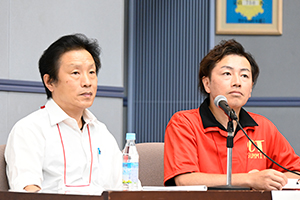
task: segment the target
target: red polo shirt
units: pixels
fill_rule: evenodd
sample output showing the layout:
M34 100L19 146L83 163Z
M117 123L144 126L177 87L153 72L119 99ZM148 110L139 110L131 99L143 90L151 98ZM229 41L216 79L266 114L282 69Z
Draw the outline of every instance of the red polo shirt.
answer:
M192 172L199 172L221 174L226 174L227 168L227 150L226 143L228 134L226 130L214 117L209 108L209 99L207 98L201 105L199 109L180 111L174 114L167 125L165 133L164 168L164 185L175 185L174 177L181 174ZM288 169L300 171L300 157L296 155L293 149L288 142L271 121L260 115L248 112L243 109L240 110L239 121L249 136L261 150L274 160ZM251 144L247 138L238 127L235 132L234 142L234 146L232 150L232 173L246 173L254 169L262 170L271 168L280 171L284 171L266 158Z

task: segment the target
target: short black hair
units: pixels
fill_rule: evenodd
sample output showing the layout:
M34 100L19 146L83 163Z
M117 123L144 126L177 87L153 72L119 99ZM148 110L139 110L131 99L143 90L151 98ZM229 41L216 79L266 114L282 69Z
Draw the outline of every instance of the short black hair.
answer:
M67 52L73 50L77 50L84 49L88 51L92 56L95 63L96 69L96 73L97 75L101 66L100 57L100 48L96 39L91 39L87 38L84 34L76 33L78 34L66 35L60 38L51 44L43 53L39 61L39 71L46 91L47 99L52 98L52 94L46 86L43 79L44 75L47 74L49 75L51 81L55 82L58 81L59 61L62 55Z
M211 77L211 73L213 69L219 61L221 61L225 56L230 55L238 55L246 58L250 64L251 65L252 81L254 86L256 82L259 74L259 68L255 60L251 54L247 52L245 52L244 47L238 42L233 39L229 40L223 40L211 50L210 51L202 60L200 64L199 75L198 74L199 82L198 88L199 87L201 92L206 95L209 95L205 90L202 80L203 77Z

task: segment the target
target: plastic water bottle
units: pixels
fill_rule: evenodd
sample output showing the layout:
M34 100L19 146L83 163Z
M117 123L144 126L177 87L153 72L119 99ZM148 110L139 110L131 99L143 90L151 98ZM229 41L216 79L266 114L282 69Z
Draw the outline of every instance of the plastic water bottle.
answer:
M126 143L123 152L123 171L122 178L123 186L123 190L137 190L139 185L138 181L139 167L139 156L136 148L135 141L136 137L135 133L127 133L126 136Z

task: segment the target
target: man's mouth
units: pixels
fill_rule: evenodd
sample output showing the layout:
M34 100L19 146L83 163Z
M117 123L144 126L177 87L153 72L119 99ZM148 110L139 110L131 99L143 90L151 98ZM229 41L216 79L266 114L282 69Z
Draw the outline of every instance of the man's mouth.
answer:
M243 95L241 92L237 91L232 91L228 94L237 95L239 95L243 96Z
M85 97L89 97L93 95L92 94L91 92L83 92L85 93L81 93L80 95Z

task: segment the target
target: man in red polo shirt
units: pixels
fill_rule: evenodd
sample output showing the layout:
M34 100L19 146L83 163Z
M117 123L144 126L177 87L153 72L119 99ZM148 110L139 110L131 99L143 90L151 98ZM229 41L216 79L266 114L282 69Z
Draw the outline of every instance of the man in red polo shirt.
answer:
M286 168L292 171L300 171L300 157L296 155L293 149L288 142L272 123L263 116L245 111L242 107L246 104L251 95L252 89L257 79L259 72L258 65L250 54L245 52L241 44L232 39L227 41L223 41L208 53L203 59L200 64L199 79L199 86L202 92L208 96L199 108L175 113L166 127L165 138L164 173L164 183L166 186L171 185L206 185L209 187L226 185L227 157L227 149L226 145L227 137L227 124L229 120L228 116L218 107L214 105L214 100L218 95L222 95L226 97L228 101L228 105L236 112L240 124L257 146L271 158ZM234 121L233 123L234 131L234 147L232 151L232 185L256 189L269 190L280 190L287 182L288 178L300 178L298 175L286 171L274 164L254 147Z

